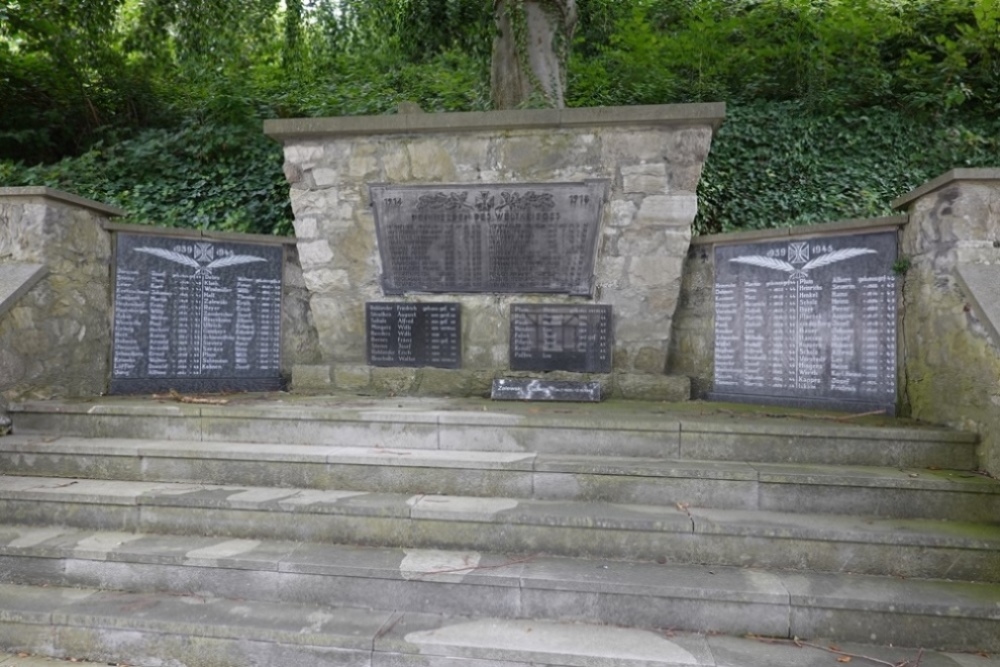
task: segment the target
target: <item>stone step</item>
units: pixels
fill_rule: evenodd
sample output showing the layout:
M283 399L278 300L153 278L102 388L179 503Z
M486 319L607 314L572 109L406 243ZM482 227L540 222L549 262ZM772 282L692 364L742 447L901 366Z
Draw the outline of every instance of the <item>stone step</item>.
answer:
M595 501L630 504L909 518L951 519L976 522L1000 522L1000 482L968 471L846 466L654 459L650 458L522 453L205 442L78 438L74 436L16 435L0 439L0 471L8 474L266 486L386 493L413 493L551 500Z
M849 420L841 415L773 408L762 414L759 408L699 402L680 404L611 401L588 405L499 403L478 399L419 399L367 400L356 397L303 398L284 395L244 395L227 398L226 405L194 405L140 398L120 398L91 401L31 401L10 406L15 432L72 435L87 437L230 442L249 442L445 450L470 450L815 464L912 467L972 470L976 467L976 436L884 417L868 416Z
M625 627L805 638L821 635L838 639L933 647L962 646L995 651L1000 645L1000 584L752 569L482 553L473 551L362 548L312 543L157 535L2 525L0 529L0 583L174 594L278 604L301 604L505 619L531 619L542 622L578 622Z
M355 491L0 476L0 516L10 524L166 534L214 536L245 540L281 540L431 549L435 548L718 565L745 566L1000 582L1000 525L926 520L885 519L791 513L603 503L359 492Z
M504 656L503 667L529 666L523 659L544 659L547 665L570 665L574 667L649 667L661 666L706 667L828 667L838 659L906 667L1000 667L1000 660L977 654L940 652L916 648L818 640L810 642L793 639L692 634L668 630L647 632L583 624L482 620L459 621L449 625L443 618L439 629L403 635L403 643L390 644L379 635L367 657L353 653L345 656L332 651L325 657L361 658L351 663L360 667L448 665L487 667L498 663L497 657ZM81 641L75 636L56 634L48 653L64 657L83 667L114 665L120 667L164 667L161 655L147 655L147 646L157 640L145 628L131 635L121 648L106 645L115 628L93 630L95 641ZM237 664L248 667L279 664L307 667L317 663L304 658L308 652L274 644L267 636L237 648L224 637L210 643L211 653L196 652L187 646L183 654L194 658L170 663L174 667L214 667ZM0 654L0 667L54 667L67 664L63 659L21 654ZM101 662L82 661L66 652L66 648L84 647ZM168 633L173 627L166 609L159 613L164 617L162 642L180 641ZM273 652L295 660L290 662L268 663ZM451 654L489 656L493 657L449 659ZM70 604L55 602L50 607L70 611ZM29 624L11 621L7 626L35 628ZM257 616L244 624L251 629ZM243 661L236 663L229 661L234 655ZM340 661L332 660L322 665L337 665ZM223 605L217 603L215 611L224 611ZM67 612L59 618L74 620ZM208 602L200 600L194 603L204 607ZM149 599L135 597L136 604ZM128 664L120 656L131 655Z

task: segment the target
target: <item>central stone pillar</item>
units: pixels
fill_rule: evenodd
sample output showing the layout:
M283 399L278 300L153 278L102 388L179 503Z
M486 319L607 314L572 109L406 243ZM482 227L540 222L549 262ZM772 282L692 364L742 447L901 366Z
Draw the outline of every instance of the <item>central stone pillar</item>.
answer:
M300 369L292 384L424 393L481 394L488 390L489 381L509 370L510 304L515 303L610 305L613 309L613 377L601 379L615 393L639 397L665 373L672 321L697 205L696 190L714 132L724 117L723 104L433 114L409 113L388 116L277 120L265 122L265 133L283 143L300 258L323 354L323 365ZM596 251L588 293L495 293L385 292L385 248L380 254L372 187L441 185L471 207L476 195L507 186L596 183L600 181L603 200L597 204ZM456 370L371 368L366 363L365 303L374 301L449 301L461 304L461 368ZM447 391L430 388L447 373Z

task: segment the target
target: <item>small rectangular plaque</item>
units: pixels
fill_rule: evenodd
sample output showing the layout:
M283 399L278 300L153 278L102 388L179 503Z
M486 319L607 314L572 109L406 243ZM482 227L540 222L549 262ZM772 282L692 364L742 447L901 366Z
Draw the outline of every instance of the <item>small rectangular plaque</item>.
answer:
M120 233L116 234L111 394L164 392L171 389L183 392L265 391L281 389L281 302L284 252L282 246L208 241L172 236Z
M720 246L715 247L715 355L714 390L710 397L719 400L766 402L796 406L811 406L861 411L877 409L894 413L896 401L897 278L892 269L897 255L896 232L874 233Z
M548 381L536 379L495 379L492 386L491 399L496 400L551 401L601 402L601 388L599 382Z
M612 307L608 305L516 304L511 305L509 353L511 369L541 371L560 370L589 373L609 373L611 369L613 342Z
M367 356L369 365L376 366L461 368L461 334L460 305L456 303L430 303L367 302L366 307Z
M592 290L599 222L609 183L604 179L574 183L495 184L414 186L371 185L370 191L382 268L381 284L386 295L411 292L450 293L563 293L589 296Z

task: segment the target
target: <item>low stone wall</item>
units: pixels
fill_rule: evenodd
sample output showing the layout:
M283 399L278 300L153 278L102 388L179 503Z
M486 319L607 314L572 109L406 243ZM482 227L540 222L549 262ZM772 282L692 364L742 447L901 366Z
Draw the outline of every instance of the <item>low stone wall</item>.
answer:
M901 255L910 262L904 284L904 316L901 341L905 363L901 379L905 401L913 417L980 433L980 468L1000 477L1000 340L994 335L998 324L987 319L1000 303L1000 169L960 169L949 172L892 203L894 207L907 210L910 220L902 236ZM986 276L982 284L961 278L963 274Z
M485 394L495 374L508 375L510 303L609 303L614 309L613 377L598 378L617 395L683 399L689 392L684 378L663 382L674 314L697 201L696 190L715 127L723 120L723 104L445 114L407 113L391 116L266 121L264 132L283 143L300 256L320 343L323 363L295 369L295 387L304 390L342 389L404 393ZM369 185L384 183L396 185L441 184L457 185L578 182L605 178L611 187L600 221L594 299L560 295L456 294L385 296L380 286L380 262ZM462 369L382 369L366 366L365 307L366 301L457 301L462 307Z
M95 396L104 392L109 372L111 239L102 227L109 219L122 214L120 210L47 188L0 188L0 262L40 264L46 268L48 274L18 299L0 320L0 400L30 397L70 396Z
M41 279L12 296L0 312L0 411L6 401L31 398L95 396L105 393L109 382L112 329L112 248L114 231L178 235L179 230L166 230L143 226L114 224L110 221L123 211L46 187L23 188L0 188L0 266L41 267ZM283 307L283 375L290 377L292 366L319 361L319 348L293 238L284 242L285 258ZM234 234L211 234L185 229L183 236L243 242L264 241L274 243L280 239Z

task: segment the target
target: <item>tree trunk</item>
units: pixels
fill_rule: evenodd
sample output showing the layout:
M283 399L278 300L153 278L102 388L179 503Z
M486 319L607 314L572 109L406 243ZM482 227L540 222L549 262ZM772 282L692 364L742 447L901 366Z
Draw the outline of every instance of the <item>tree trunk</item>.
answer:
M494 107L498 109L508 109L520 107L534 98L542 99L550 107L564 107L565 73L565 60L576 19L576 0L494 0L494 14L498 32L494 39L491 72L491 91Z

